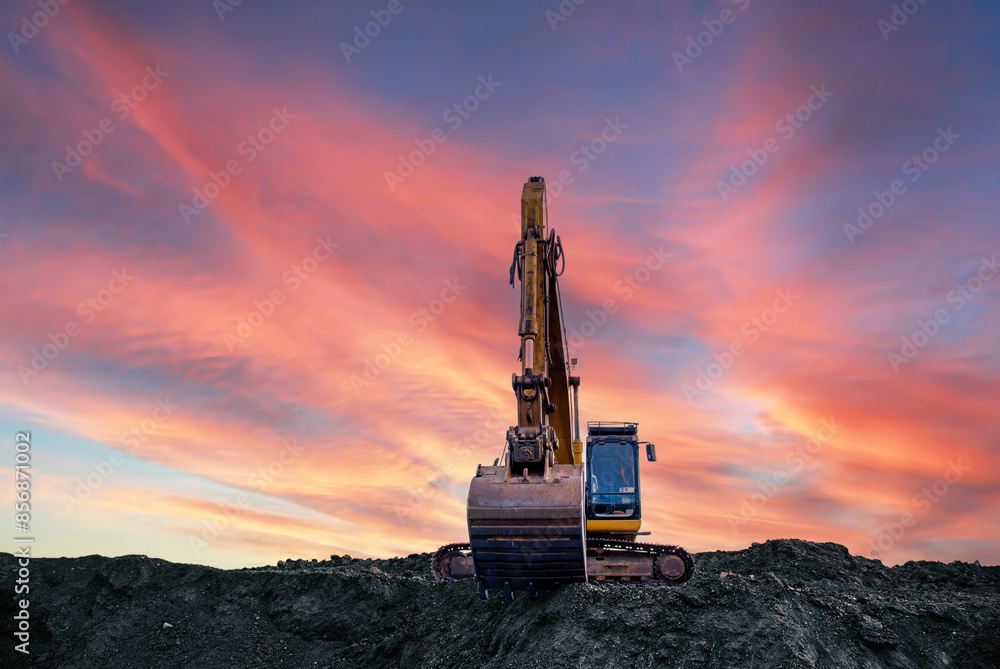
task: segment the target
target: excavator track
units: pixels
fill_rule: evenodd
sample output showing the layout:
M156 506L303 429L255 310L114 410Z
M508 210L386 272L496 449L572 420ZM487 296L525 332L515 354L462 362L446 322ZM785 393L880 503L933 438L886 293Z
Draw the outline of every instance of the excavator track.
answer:
M611 539L591 539L587 540L588 570L588 581L593 582L611 582L631 584L670 585L679 585L689 580L694 572L694 563L689 553L679 546L634 542Z
M633 542L611 539L588 539L587 544L587 569L589 582L637 585L679 585L689 580L694 572L694 561L684 548L676 546ZM453 581L475 576L470 543L446 545L439 549L432 558L432 570L438 581Z
M452 570L452 564L453 560L466 558L471 560L471 545L467 543L456 543L443 546L436 551L432 558L432 571L437 581L451 581L472 576L475 573L467 574L462 570ZM458 577L454 573L461 573Z

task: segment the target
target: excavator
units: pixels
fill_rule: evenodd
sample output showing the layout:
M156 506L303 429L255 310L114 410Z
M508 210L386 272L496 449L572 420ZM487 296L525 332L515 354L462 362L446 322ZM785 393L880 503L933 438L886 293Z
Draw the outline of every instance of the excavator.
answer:
M523 186L521 202L521 240L516 244L510 274L510 285L521 282L519 328L521 373L511 375L517 406L517 424L508 429L502 457L489 466L479 465L470 486L467 508L469 543L444 545L432 557L432 572L440 582L474 577L480 597L487 599L490 591L501 592L512 602L515 592L526 592L532 599L563 584L581 582L676 585L690 580L695 567L691 556L679 546L635 542L641 527L639 448L644 444L648 461L655 462L655 445L639 441L636 422L588 422L585 445L580 433L578 394L581 378L571 375L577 359L567 359L567 341L558 281L566 267L561 239L548 226L546 191L543 177L531 177Z

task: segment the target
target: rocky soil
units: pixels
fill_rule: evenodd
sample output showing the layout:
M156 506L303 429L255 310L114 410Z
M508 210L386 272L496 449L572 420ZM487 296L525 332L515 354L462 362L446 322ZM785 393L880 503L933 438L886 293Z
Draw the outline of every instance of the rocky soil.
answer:
M996 668L1000 666L1000 567L914 561L894 568L851 554L841 545L777 539L740 551L697 554L694 579L680 587L576 584L531 600L522 596L510 605L500 598L481 601L472 582L438 583L431 578L427 553L385 560L361 560L335 556L326 561L286 561L274 566L228 571L138 556L31 559L31 658L14 652L13 597L0 599L0 665L87 669L165 667L173 668L546 667L676 667ZM0 553L0 567L7 592L12 592L17 563L12 555Z

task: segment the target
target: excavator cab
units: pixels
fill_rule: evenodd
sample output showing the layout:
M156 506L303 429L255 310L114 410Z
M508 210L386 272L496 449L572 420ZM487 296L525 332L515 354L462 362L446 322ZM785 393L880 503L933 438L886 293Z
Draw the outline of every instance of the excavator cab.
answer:
M645 443L638 440L638 424L629 422L589 422L586 450L586 524L588 537L633 541L640 534L641 512L639 474L639 446ZM646 442L646 454L649 461L656 462L655 447Z
M610 423L590 422L588 426L587 451L587 519L640 519L638 454L637 423Z

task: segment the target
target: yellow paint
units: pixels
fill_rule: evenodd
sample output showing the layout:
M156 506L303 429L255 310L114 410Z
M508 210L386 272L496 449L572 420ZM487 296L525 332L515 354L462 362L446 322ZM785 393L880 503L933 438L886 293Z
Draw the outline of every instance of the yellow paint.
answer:
M637 532L641 526L641 520L637 519L621 520L615 520L608 519L604 520L587 520L587 533L597 532L620 531L632 531Z

